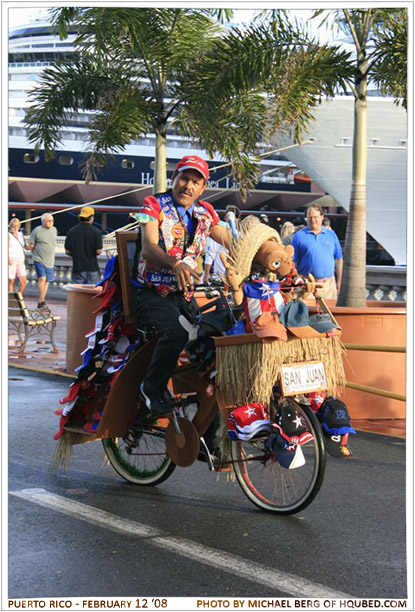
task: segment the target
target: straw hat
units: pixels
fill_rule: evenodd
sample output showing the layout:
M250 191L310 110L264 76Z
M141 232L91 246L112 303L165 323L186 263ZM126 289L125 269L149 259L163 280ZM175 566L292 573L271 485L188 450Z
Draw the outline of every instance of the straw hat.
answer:
M232 238L229 254L231 260L236 269L244 279L250 275L251 271L252 263L258 251L263 244L269 240L273 240L281 245L281 239L277 231L269 226L262 223L254 215L250 215L238 222L238 231L239 235L238 239Z

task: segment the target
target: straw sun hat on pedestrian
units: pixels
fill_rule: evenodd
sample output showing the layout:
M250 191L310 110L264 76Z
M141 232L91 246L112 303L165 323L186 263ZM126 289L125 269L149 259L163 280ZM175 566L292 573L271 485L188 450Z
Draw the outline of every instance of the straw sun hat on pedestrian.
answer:
M258 251L263 244L269 240L273 240L281 245L281 239L277 231L271 227L262 223L254 215L250 215L238 222L238 231L239 235L238 239L232 238L231 245L229 251L229 259L244 279L250 275L253 261Z

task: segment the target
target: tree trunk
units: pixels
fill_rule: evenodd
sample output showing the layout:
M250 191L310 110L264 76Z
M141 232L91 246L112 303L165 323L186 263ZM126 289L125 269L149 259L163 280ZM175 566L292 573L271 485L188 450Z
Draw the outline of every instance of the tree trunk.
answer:
M345 306L362 307L366 306L365 290L366 280L366 182L367 160L367 79L364 72L356 85L357 96L355 100L352 175L351 195L344 250L344 265L340 295L338 301L338 305Z
M154 180L153 193L160 193L165 191L167 187L167 167L166 156L167 142L165 130L156 132L156 154L155 161Z

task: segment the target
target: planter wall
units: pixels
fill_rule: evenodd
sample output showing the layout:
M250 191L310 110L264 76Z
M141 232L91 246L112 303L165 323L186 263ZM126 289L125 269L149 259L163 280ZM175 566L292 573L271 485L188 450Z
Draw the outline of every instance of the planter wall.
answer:
M102 292L102 288L91 285L72 284L64 286L67 293L67 334L66 357L66 372L73 373L75 369L83 363L83 357L80 353L86 348L88 340L84 336L94 329L96 315L92 313L99 308L100 299L91 299L96 295Z
M343 330L342 339L344 343L392 346L406 346L406 308L397 303L391 303L367 302L367 308L363 309L355 308L337 307L328 302L334 316ZM405 396L406 372L406 353L391 353L371 351L359 351L349 349L344 359L344 363L347 381L362 384ZM388 419L405 418L405 402L347 388L341 398L348 407L352 419Z

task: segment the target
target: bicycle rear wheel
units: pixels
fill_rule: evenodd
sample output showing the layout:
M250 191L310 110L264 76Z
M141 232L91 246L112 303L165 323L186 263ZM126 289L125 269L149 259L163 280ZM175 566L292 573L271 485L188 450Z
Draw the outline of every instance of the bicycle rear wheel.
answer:
M176 466L166 453L165 442L165 433L168 423L168 419L161 419L153 423L148 423L137 421L124 438L102 439L103 444L108 460L117 473L127 481L137 485L154 486L164 482L172 473Z
M326 457L324 444L320 426L313 412L308 406L300 405L292 399L286 399L294 404L297 411L307 424L307 428L313 435L313 440L301 447L305 458L305 465L294 469L285 469L276 460L274 453L268 450L264 444L265 438L247 441L232 441L231 446L232 459L237 480L246 496L257 506L265 511L286 515L299 512L309 505L316 496L323 482L326 464Z

